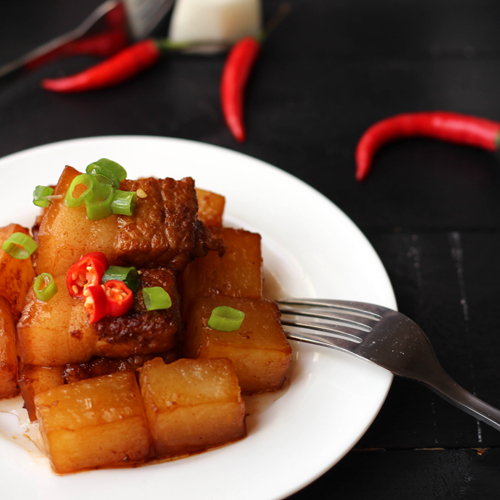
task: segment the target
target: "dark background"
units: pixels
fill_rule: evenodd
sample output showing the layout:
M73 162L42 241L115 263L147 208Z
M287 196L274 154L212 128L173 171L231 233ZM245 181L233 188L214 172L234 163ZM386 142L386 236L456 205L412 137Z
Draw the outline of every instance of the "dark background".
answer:
M0 88L0 157L38 145L72 138L121 134L156 135L190 139L234 149L277 166L303 180L331 199L361 228L379 254L390 276L400 310L415 320L427 332L445 369L457 382L494 406L500 407L500 261L500 159L494 153L425 139L404 140L386 147L378 155L371 175L363 184L354 181L354 149L365 128L384 117L403 112L445 109L500 120L500 4L497 0L290 0L292 12L267 42L248 85L246 103L247 141L240 146L229 134L220 111L219 82L225 56L171 56L146 73L120 87L85 94L59 95L43 91L39 86L40 78L71 74L96 62L91 57L78 57L54 63ZM341 462L310 486L292 496L292 500L337 498L362 499L499 499L500 433L468 416L416 383L395 379L384 407L368 432ZM3 2L0 23L0 64L6 63L41 43L72 28L100 2L95 0L24 0L20 2ZM263 0L266 20L278 8L279 0Z

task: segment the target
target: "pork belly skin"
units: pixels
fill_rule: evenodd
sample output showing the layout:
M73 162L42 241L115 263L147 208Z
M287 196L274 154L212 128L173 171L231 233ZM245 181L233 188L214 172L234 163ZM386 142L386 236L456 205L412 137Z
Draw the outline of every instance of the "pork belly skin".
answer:
M64 170L55 189L54 195L63 195L62 199L54 199L46 210L36 233L39 245L35 260L36 273L48 272L55 276L63 274L84 254L94 251L104 251L111 265L128 265L140 268L166 267L175 271L182 271L194 258L206 255L209 250L223 251L223 243L209 231L197 217L198 206L193 178L185 178L181 180L148 178L134 181L126 180L121 183L120 190L140 192L133 216L114 215L102 220L92 221L87 218L85 205L69 209L64 202L64 196L72 180L80 173L68 165Z

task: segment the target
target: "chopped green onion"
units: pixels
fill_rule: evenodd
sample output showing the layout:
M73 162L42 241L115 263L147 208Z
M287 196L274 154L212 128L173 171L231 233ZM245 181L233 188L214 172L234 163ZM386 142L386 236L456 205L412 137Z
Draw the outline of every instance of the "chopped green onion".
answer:
M142 292L146 308L149 311L154 310L167 309L171 307L172 303L170 295L161 287L150 287L148 288L143 288Z
M77 207L82 205L87 195L91 192L93 184L91 176L88 174L80 174L75 177L71 183L65 197L65 205L71 208ZM76 198L72 195L78 185L82 185L87 189Z
M32 253L36 251L38 247L37 243L29 236L21 232L14 232L8 239L3 242L2 249L12 257L20 260L24 260L30 257Z
M52 275L49 273L41 273L35 280L33 287L36 295L38 299L45 302L51 299L57 292L58 288L53 279Z
M115 185L113 181L107 177L103 175L99 174L90 174L93 180L98 182L101 184L108 184L112 186L113 187L115 187Z
M102 284L108 281L113 280L118 280L124 282L133 293L137 292L140 286L140 280L139 275L136 268L134 267L109 266L102 278Z
M111 172L105 170L95 164L91 164L87 167L86 172L93 177L98 179L101 183L106 184L111 184L114 188L118 188L120 184L118 177Z
M114 194L111 207L114 214L127 215L131 216L134 212L137 201L137 193L128 191L116 190Z
M35 189L33 193L33 203L37 206L45 208L49 206L50 202L48 197L53 195L54 189L48 186L42 186L38 185Z
M105 158L101 158L101 159L93 163L101 168L112 171L120 181L126 180L127 175L126 170L118 163L111 160Z
M110 180L116 188L119 188L121 181L126 179L127 173L123 167L117 163L111 160L103 158L99 160L88 165L86 169L87 174L103 176Z
M213 309L210 317L208 321L208 326L213 329L221 331L230 332L235 331L239 329L245 317L243 312L228 306L220 306Z
M111 206L113 198L114 190L111 184L102 184L96 179L92 177L92 188L85 197L87 216L89 220L98 220L106 218L113 214Z

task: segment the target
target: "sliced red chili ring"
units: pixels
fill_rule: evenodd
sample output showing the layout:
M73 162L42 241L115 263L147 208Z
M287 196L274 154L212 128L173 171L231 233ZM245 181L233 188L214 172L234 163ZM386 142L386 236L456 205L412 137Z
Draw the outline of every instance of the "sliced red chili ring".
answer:
M96 322L104 317L107 313L107 298L102 286L100 285L93 285L85 288L84 295L84 305L85 309L89 316L90 323Z
M124 315L132 307L134 298L131 290L123 281L115 280L108 280L103 286L107 301L107 314L113 317L118 317Z
M103 274L109 266L106 256L101 252L91 252L82 257L81 259L70 267L67 273L66 282L69 294L74 297L83 297L85 288L95 285L100 285Z

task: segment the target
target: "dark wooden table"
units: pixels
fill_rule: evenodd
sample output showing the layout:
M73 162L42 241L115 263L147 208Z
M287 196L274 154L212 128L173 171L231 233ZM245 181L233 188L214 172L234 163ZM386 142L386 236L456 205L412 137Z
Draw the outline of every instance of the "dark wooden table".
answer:
M72 138L120 134L157 135L190 139L234 149L277 166L307 182L338 205L361 228L379 254L391 278L400 310L418 322L429 335L443 366L457 382L491 404L500 407L500 160L494 153L425 139L404 140L389 146L378 154L371 176L362 184L354 180L354 149L361 134L372 123L399 112L444 109L500 120L500 3L495 0L380 0L374 3L360 0L289 0L293 10L279 29L269 38L249 84L246 99L248 139L243 145L236 143L224 125L219 103L219 80L225 57L174 56L132 81L114 89L70 96L45 93L39 86L40 78L75 72L95 62L86 56L51 64L0 89L0 157L38 145ZM293 500L338 498L359 499L498 499L500 495L500 433L468 416L416 383L395 379L386 402L369 431L340 463L311 485L292 496ZM2 4L0 39L0 65L76 25L100 0L25 0ZM280 0L263 0L266 19L276 10Z

